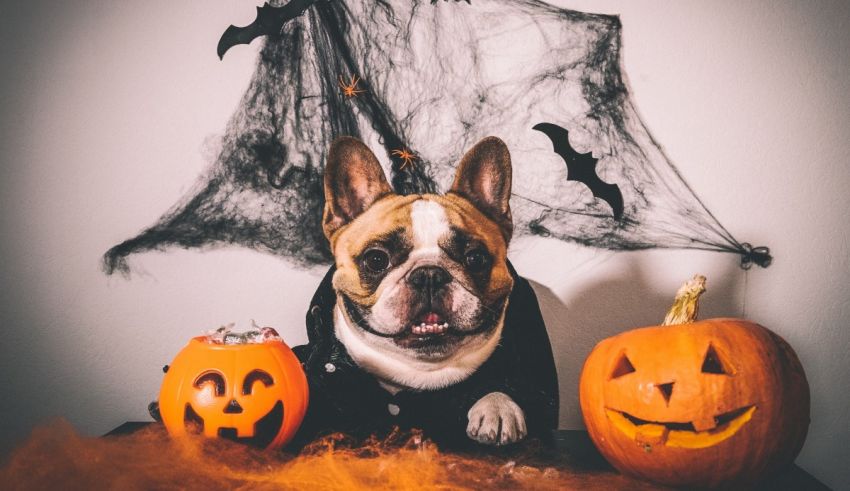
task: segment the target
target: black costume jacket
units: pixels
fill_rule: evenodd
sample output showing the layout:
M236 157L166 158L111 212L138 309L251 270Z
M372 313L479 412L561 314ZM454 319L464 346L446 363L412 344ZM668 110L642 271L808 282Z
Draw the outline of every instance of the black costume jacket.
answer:
M536 297L527 280L518 276L509 264L515 283L510 296L500 343L490 357L468 378L452 386L432 391L401 391L394 395L383 389L374 377L360 368L352 359L334 334L332 313L337 298L332 286L333 267L325 276L313 298L307 316L308 344L293 349L304 367L309 382L310 398L307 414L292 446L302 446L321 434L338 431L358 437L385 434L395 426L404 430L415 428L423 430L425 436L444 446L459 447L468 445L471 441L466 434L467 414L472 405L486 394L496 391L509 395L524 411L529 437L544 437L557 427L559 403L557 377L551 347Z

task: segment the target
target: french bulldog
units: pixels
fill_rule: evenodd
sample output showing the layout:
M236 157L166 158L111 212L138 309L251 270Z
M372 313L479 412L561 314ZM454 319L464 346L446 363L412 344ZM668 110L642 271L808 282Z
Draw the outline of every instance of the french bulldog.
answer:
M533 292L526 281L516 275L506 257L513 226L510 205L512 162L506 145L496 137L485 138L468 151L459 164L450 190L446 194L399 195L393 192L375 155L360 140L343 136L332 143L325 168L323 228L336 263L316 297L307 321L312 344L296 351L305 363L311 385L312 426L321 418L323 426L338 427L336 422L347 419L369 430L386 423L423 428L428 436L456 441L458 434L481 444L504 445L520 441L532 430L553 429L557 421L557 383L551 349ZM387 410L371 403L378 399L386 403Z

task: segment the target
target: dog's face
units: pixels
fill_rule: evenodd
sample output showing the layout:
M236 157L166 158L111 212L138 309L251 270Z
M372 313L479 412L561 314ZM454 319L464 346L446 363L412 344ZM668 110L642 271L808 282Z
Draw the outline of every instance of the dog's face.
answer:
M393 193L374 154L364 144L353 138L340 138L332 145L326 166L324 227L338 267L332 282L337 293L335 332L357 363L388 383L416 388L437 388L465 378L489 357L498 342L507 301L513 282L506 263L506 251L512 228L509 205L511 170L507 147L497 138L484 139L461 160L452 189L444 196L430 194L401 196Z

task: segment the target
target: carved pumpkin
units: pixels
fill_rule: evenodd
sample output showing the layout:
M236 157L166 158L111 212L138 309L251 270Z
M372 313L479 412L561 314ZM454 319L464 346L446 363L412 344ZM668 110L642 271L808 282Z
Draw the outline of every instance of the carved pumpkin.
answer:
M170 434L177 436L185 434L188 428L196 428L209 437L222 436L253 445L273 449L286 444L294 435L303 420L308 405L308 385L300 363L288 346L281 341L230 345L209 343L203 335L193 339L175 358L165 375L159 397L159 408L162 419Z
M706 487L756 482L771 472L791 463L803 446L809 423L809 389L801 364L790 346L776 334L761 326L745 320L726 318L695 321L698 297L704 290L705 277L697 276L680 289L664 325L636 329L604 340L595 347L586 360L580 380L580 403L589 434L605 458L623 473L664 484Z

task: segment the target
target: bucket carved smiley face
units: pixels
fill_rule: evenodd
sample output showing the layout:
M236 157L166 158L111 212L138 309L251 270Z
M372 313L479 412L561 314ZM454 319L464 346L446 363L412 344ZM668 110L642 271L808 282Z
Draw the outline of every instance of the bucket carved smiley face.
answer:
M633 330L604 340L595 347L585 363L580 382L580 402L589 434L606 459L624 473L663 484L706 487L756 482L768 473L792 462L804 442L809 420L809 390L800 362L788 344L777 335L757 324L739 319L722 318L695 322L696 300L705 287L691 284L690 296L678 296L671 314L678 310L685 317L673 315L669 324Z
M201 432L208 437L224 437L262 448L278 448L291 440L303 419L308 404L308 389L305 375L298 360L286 344L280 341L251 344L226 345L208 343L205 336L193 339L175 358L165 375L159 397L160 414L170 434L177 436L192 431Z

